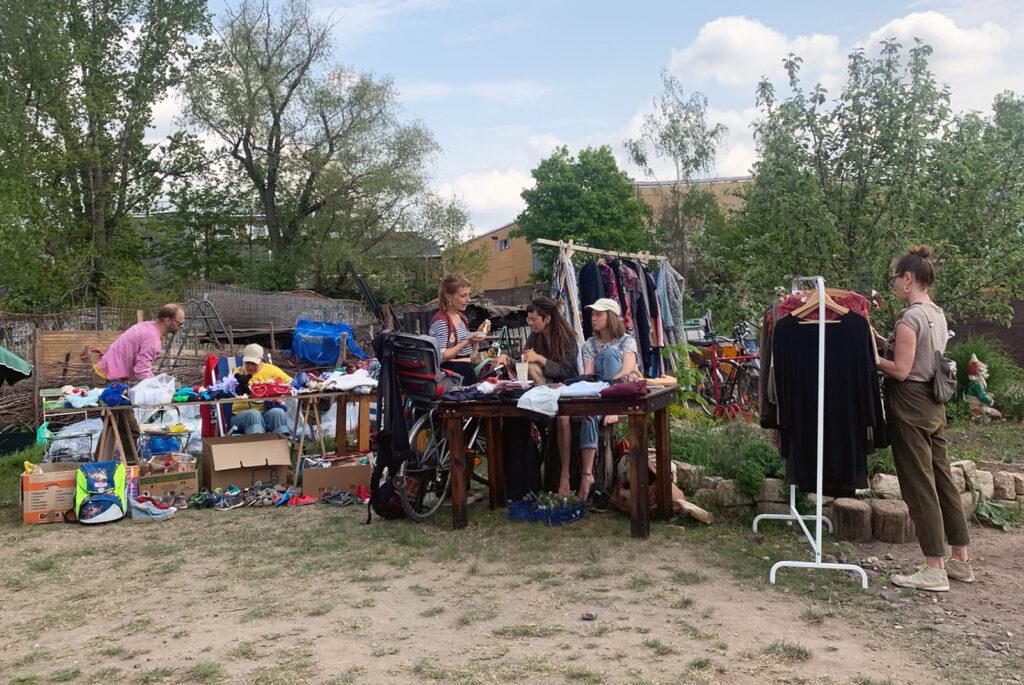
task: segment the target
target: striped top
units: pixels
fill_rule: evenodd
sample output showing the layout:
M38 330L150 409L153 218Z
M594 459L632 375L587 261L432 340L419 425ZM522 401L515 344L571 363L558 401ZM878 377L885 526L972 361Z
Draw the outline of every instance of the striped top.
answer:
M449 347L449 343L450 335L448 321L444 316L436 316L431 323L429 330L429 335L435 338L438 342L440 349L443 351ZM457 346L468 338L469 334L469 330L462 316L458 316L454 318L455 326L455 341ZM456 356L458 358L469 357L473 354L472 346L467 344L461 348Z

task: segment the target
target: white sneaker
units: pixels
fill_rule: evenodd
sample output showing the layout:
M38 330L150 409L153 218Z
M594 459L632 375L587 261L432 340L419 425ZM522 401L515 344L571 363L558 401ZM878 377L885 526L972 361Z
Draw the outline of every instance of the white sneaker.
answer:
M933 592L945 592L950 590L946 571L923 565L917 572L910 575L894 574L891 578L891 582L897 586Z
M975 582L975 577L970 559L966 562L951 558L944 561L948 578L965 583L971 583Z

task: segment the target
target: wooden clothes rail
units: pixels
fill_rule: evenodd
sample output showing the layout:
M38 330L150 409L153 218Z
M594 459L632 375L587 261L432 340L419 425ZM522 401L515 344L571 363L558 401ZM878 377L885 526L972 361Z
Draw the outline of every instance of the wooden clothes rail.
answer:
M571 260L574 252L583 252L600 255L616 257L620 257L637 260L647 264L653 261L666 261L667 257L659 255L651 255L649 251L638 253L632 253L598 249L581 244L577 244L574 240L564 241L556 241L539 238L534 241L536 244L561 248L566 251L566 257Z

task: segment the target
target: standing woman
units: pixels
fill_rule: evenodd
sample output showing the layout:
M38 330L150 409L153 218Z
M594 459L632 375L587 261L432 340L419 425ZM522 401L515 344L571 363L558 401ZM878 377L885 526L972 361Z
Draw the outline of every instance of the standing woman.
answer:
M949 591L949 578L967 583L975 581L968 550L969 538L967 524L958 489L953 482L947 457L947 441L944 434L946 422L945 407L933 399L930 383L936 370L932 343L940 352L944 350L948 337L945 313L932 301L929 291L935 278L930 247L913 247L893 261L892 276L896 297L909 305L898 315L894 332L884 341L883 354L876 366L887 376L885 386L889 435L902 494L908 506L927 564L911 575L892 575L893 585L928 591ZM946 558L946 540L951 545L952 557Z
M474 383L477 378L471 358L481 341L486 337L489 321L485 321L477 332L469 333L468 321L464 313L470 301L471 282L460 273L452 273L445 276L439 285L438 300L439 311L430 320L429 335L437 340L442 351L441 360L441 367L461 376L464 384Z
M622 378L634 373L637 361L637 345L635 339L626 333L624 324L619 318L621 310L617 302L608 298L601 298L585 308L591 310L592 336L584 343L582 351L584 374L597 374L607 380ZM580 442L582 462L581 483L579 497L585 501L594 482L593 465L598 443L598 417L584 419L581 429ZM616 423L618 416L607 416L602 420L606 424ZM563 471L563 479L568 475ZM564 480L567 489L568 481Z

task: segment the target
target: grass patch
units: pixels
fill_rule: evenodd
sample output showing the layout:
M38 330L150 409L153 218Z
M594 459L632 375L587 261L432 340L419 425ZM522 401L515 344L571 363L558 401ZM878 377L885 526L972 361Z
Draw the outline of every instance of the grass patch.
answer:
M114 667L107 667L91 674L86 682L91 683L99 683L106 684L112 682L122 682L121 669Z
M208 662L204 661L198 663L184 673L190 681L201 683L219 683L224 679L225 675L221 666L214 662Z
M801 620L813 624L819 624L823 622L825 618L833 616L833 612L829 610L825 611L814 608L809 608L800 614Z
M778 640L773 642L762 650L762 654L775 657L784 662L803 662L809 660L812 655L811 651L801 645L783 640Z
M465 610L455 621L455 626L462 627L478 621L489 619L497 616L497 609L492 606L472 606Z
M360 678L366 673L366 668L359 666L351 666L344 673L331 679L326 681L326 685L353 685L358 682L365 682L365 678Z
M392 646L388 647L373 649L370 653L372 657L377 658L389 655L397 654L399 651L398 647Z
M630 575L630 580L628 584L629 589L639 593L653 586L654 582L650 575L645 572Z
M889 679L879 681L863 676L857 676L851 681L853 685L894 685L893 681Z
M111 645L97 650L97 654L107 657L114 658L119 658L125 660L130 660L142 654L142 652L126 648L122 645Z
M687 668L692 671L705 670L712 666L712 659L708 657L699 657L690 661Z
M176 672L175 668L160 667L141 672L136 676L135 681L144 685L154 683L158 683L174 676Z
M279 608L275 605L258 605L251 608L240 616L239 623L248 623L259 619L281 615Z
M322 616L327 614L333 609L333 604L328 603L324 603L318 605L310 610L307 615L312 617L317 616Z
M251 660L258 660L262 656L256 647L254 643L248 642L242 642L234 647L228 652L230 656L240 659Z
M718 636L717 632L703 630L685 621L680 621L679 624L681 629L684 634L694 639L707 641L716 639Z
M409 590L415 594L421 596L430 596L434 595L434 591L432 588L423 586L418 584L415 584L411 586L410 585Z
M22 667L30 665L50 656L50 652L47 650L34 650L12 661L10 665L13 667Z
M353 608L367 608L375 606L375 600L372 598L365 598L353 604Z
M443 662L435 657L426 657L412 666L412 673L424 680L439 682L456 682L467 685L497 682L555 682L565 680L586 685L595 685L607 681L607 675L601 671L573 664L558 663L543 655L532 655L521 658L503 658L499 660L476 660L461 664Z
M81 675L81 670L77 668L66 668L55 671L47 677L49 682L56 682L60 683L65 682L70 682L78 679Z
M677 651L671 646L658 639L645 639L642 644L653 651L657 656L663 656L675 653Z
M518 624L494 629L491 631L493 635L505 637L546 637L561 632L561 628L556 626L542 626L534 624Z
M607 572L601 565L585 565L576 571L575 576L576 578L584 580L601 578L607 576Z
M671 607L675 609L686 609L692 607L695 601L691 598L686 596L682 596L677 598L673 603Z
M704 575L698 572L686 570L681 570L673 572L672 579L674 583L682 585L693 585L703 583L707 581L707 577Z
M432 607L420 612L419 616L427 618L439 615L445 611L444 607L439 606L437 607Z

